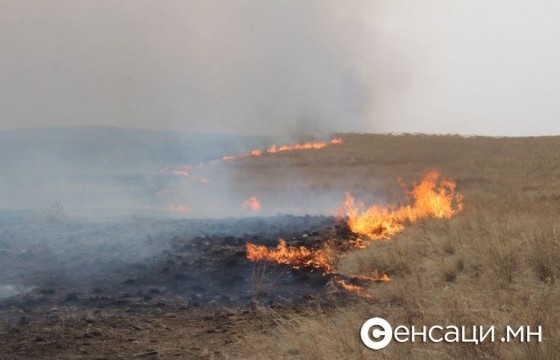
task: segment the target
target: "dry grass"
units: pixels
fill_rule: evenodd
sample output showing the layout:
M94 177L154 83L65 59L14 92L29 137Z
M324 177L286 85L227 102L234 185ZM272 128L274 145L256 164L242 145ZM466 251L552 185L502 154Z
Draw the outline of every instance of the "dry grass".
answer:
M458 189L464 195L465 209L457 216L448 220L427 219L411 225L391 240L377 242L368 249L349 254L339 265L341 271L351 273L374 269L391 274L392 283L373 285L369 290L374 299L371 303L357 297L355 302L342 302L335 308L314 307L299 312L259 307L258 296L276 281L268 278L265 267L256 267L253 279L256 310L216 314L200 309L171 314L111 311L90 315L51 309L49 315L60 320L32 323L16 332L0 322L0 333L6 334L0 347L10 338L10 354L32 354L36 357L82 358L144 358L155 349L159 358L216 359L406 359L560 359L560 313L560 292L558 284L560 268L560 137L509 139L413 136L343 135L345 144L316 151L285 153L208 166L208 171L216 172L214 179L234 180L230 191L241 194L271 194L269 200L283 197L296 189L303 194L334 194L333 201L343 201L345 191L349 190L359 199L393 202L405 201L398 177L408 182L418 179L421 172L429 168L439 168L444 175L457 181ZM364 320L374 316L384 317L393 324L491 326L501 329L506 325L543 325L544 343L507 344L486 342L480 345L453 343L394 343L377 353L360 344L359 330ZM301 209L314 208L312 196L301 196ZM0 350L0 359L7 356Z
M396 178L413 180L426 168L437 167L447 176L457 180L459 191L465 195L465 210L450 221L429 219L412 225L391 240L377 243L365 250L351 254L340 263L341 270L353 273L373 269L388 272L393 279L392 283L373 286L370 290L375 300L329 310L313 309L304 314L271 317L276 325L263 334L253 334L247 343L259 359L359 359L377 356L384 359L554 359L560 357L559 313L560 291L557 284L560 268L560 137L506 139L414 136L344 135L345 144L318 152L306 152L241 163L239 175L243 187L272 187L284 184L286 167L296 169L297 176L316 188L328 190L349 190L359 194L371 193L390 201L403 200ZM472 344L394 343L380 352L375 353L361 345L358 334L361 324L373 315L383 317L393 324L440 325L495 325L498 330L507 325L543 325L544 343L515 344L485 343L477 346Z

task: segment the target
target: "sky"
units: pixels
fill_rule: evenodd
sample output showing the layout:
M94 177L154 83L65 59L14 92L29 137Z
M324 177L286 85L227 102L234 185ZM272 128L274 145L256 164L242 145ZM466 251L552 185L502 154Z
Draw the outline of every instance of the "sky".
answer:
M354 0L342 1L176 0L158 1L136 0L0 0L0 131L28 127L63 126L114 126L161 130L239 134L268 134L330 132L402 132L449 133L509 136L560 135L560 4L554 1L484 0Z

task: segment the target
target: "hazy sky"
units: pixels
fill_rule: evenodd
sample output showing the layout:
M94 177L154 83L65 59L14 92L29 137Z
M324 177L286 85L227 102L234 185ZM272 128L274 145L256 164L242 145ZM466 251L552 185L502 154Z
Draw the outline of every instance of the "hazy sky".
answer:
M170 130L252 134L307 131L368 131L519 135L560 134L560 2L549 0L530 1L510 0L411 0L359 1L165 0L0 0L0 130L31 126L108 125Z

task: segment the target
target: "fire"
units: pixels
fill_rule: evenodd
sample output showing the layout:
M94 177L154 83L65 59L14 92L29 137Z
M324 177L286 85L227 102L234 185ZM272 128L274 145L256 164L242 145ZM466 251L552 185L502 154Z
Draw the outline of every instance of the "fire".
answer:
M390 281L390 277L385 273L379 274L376 269L373 273L369 274L364 274L352 275L352 279L369 282L381 282L385 283Z
M334 271L334 265L336 258L334 253L327 248L314 250L301 246L288 246L285 240L280 239L277 248L269 249L265 246L246 243L247 258L252 261L266 261L289 265L296 269L303 268L308 268L321 270L325 273L330 273Z
M456 183L451 180L442 178L438 171L433 170L426 172L421 182L415 185L408 195L411 200L411 204L402 206L390 205L374 205L365 210L361 211L361 206L356 205L353 197L348 193L346 195L345 208L348 219L348 226L352 232L369 237L371 239L387 239L396 234L403 231L405 224L415 222L423 218L433 217L438 218L449 218L462 209L462 195L456 192Z
M450 218L462 209L462 195L456 192L456 183L451 180L442 178L438 171L433 170L425 173L420 183L414 185L408 195L411 201L410 205L374 205L367 209L362 211L363 205L357 205L351 195L347 193L344 205L347 215L347 224L350 230L356 234L366 236L370 239L388 239L403 230L406 224L415 222L419 219L431 217L438 218ZM358 238L344 241L335 248L326 243L320 248L314 249L303 246L288 246L285 240L280 239L276 248L269 249L265 246L246 243L247 258L252 261L267 261L291 266L296 269L305 268L318 269L325 275L332 276L335 284L348 291L353 292L364 299L372 299L371 295L364 292L364 283L385 283L391 280L388 274L375 271L370 274L343 275L337 272L336 267L337 261L344 252L364 248L371 242Z
M224 155L221 159L225 161L248 157L256 157L261 156L265 154L273 154L287 151L304 150L321 149L326 147L330 145L338 145L343 143L343 140L340 138L334 138L327 142L308 142L300 144L292 145L281 145L283 146L273 145L264 150L255 149L246 154L230 155Z
M261 210L261 205L257 197L254 196L247 199L242 203L241 207L243 208L247 208L254 212L257 212Z
M264 150L254 149L247 154L229 155L225 155L221 158L212 160L206 163L201 163L194 165L185 165L179 168L161 167L159 170L160 174L171 174L184 178L189 177L194 170L198 170L206 164L212 164L224 161L248 157L258 157L267 154L273 154L281 152L299 150L321 149L331 145L338 145L343 143L342 138L334 138L326 142L309 142L293 145L283 145L281 146L273 145ZM259 201L256 197L250 197L242 203L241 207L249 210L255 212L261 211L261 205ZM185 212L193 210L189 207L181 204L174 203L168 206L171 212ZM202 185L206 185L210 182L205 176L196 180L192 180ZM163 190L157 193L157 197L161 197L168 190Z
M372 299L372 295L363 292L364 288L360 286L356 285L350 284L343 279L337 279L336 278L335 283L347 291L352 292L363 298L370 300Z
M385 273L379 274L376 269L373 273L369 274L359 274L355 275L347 276L345 280L342 275L335 275L335 283L347 291L352 292L363 298L370 300L372 296L364 292L364 286L360 285L353 284L350 282L371 283L386 283L391 281L390 277Z
M318 249L310 249L304 246L288 246L285 240L280 239L276 248L269 249L265 246L248 243L246 245L247 258L252 261L267 261L290 266L295 269L308 268L312 271L317 270L321 271L325 275L332 275L335 283L339 286L348 291L356 293L359 296L366 299L372 299L371 295L364 293L364 287L359 285L353 284L351 282L367 283L380 282L389 282L390 278L386 273L380 274L376 271L371 274L361 274L345 276L336 272L336 262L340 254L331 247L326 245Z

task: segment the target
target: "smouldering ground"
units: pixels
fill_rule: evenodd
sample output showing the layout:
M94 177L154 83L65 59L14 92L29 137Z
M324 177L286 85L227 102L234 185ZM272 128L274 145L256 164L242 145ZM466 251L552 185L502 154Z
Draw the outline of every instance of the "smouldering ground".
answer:
M207 169L209 174L218 175L225 170L232 180L231 191L261 196L263 209L272 198L294 193L294 188L305 194L328 194L327 200L343 202L345 190L368 202L406 202L399 178L408 183L418 180L423 171L437 167L445 177L457 180L457 190L464 195L464 210L450 219L426 219L410 225L388 241L378 241L368 248L350 253L339 264L339 270L350 274L375 270L388 273L393 280L387 284L374 284L367 290L373 297L372 301L352 297L335 299L329 306L312 302L299 309L272 309L263 304L247 310L171 310L171 314L148 312L104 312L88 323L89 312L70 314L64 322L49 326L48 322L17 328L18 333L0 338L14 350L30 347L37 350L26 354L41 354L40 348L52 348L54 340L66 348L56 350L61 358L129 358L133 356L152 358L359 359L380 357L386 359L554 359L560 357L560 313L560 292L556 283L560 270L560 137L520 138L490 138L446 136L341 135L345 143L322 149L239 159ZM485 343L480 345L419 343L392 344L377 354L361 345L358 334L361 324L371 316L380 316L395 324L436 325L495 325L498 329L505 325L543 325L544 343L513 344ZM301 196L297 208L315 208L312 196ZM274 279L264 277L265 286L274 286ZM0 329L6 332L14 329L6 326Z

